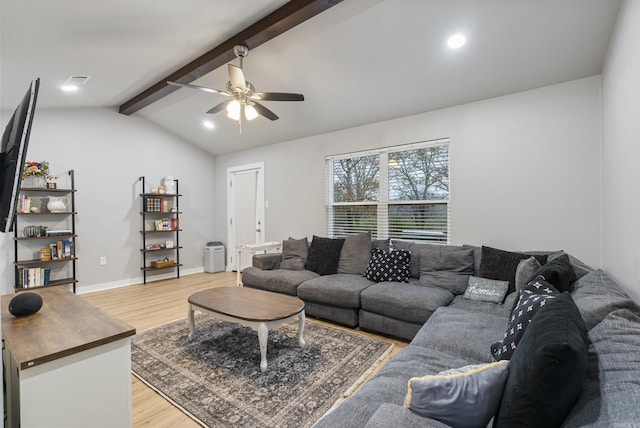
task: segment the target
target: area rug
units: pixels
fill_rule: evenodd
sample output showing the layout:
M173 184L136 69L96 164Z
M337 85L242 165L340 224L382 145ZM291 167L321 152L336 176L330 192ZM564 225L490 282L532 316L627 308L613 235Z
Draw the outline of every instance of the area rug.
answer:
M178 320L146 331L134 336L131 348L133 374L203 426L214 427L309 427L324 415L332 406L352 393L393 348L392 344L307 320L304 332L305 346L299 347L297 337L297 322L285 324L269 332L267 354L268 370L262 374L259 368L260 356L257 333L252 329L235 324L216 320L208 315L196 314L196 338L188 340L189 326L187 319Z

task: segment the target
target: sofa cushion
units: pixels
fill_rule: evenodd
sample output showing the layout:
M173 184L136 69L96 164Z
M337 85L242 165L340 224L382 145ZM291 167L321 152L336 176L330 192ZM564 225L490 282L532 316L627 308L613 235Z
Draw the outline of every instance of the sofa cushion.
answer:
M318 274L307 270L299 271L295 271L283 269L268 270L264 270L254 267L246 267L242 273L242 281L244 285L248 287L261 289L295 296L297 288L303 282L318 277Z
M501 399L508 373L508 361L465 366L461 368L447 370L434 375L411 378L408 382L408 392L405 401L406 407L426 417L432 418L447 424L455 428L485 428L496 412Z
M450 292L441 288L421 285L413 278L408 284L389 282L383 282L370 286L361 293L361 308L367 311L416 324L423 324L437 308L448 304L455 296Z
M342 247L344 244L344 239L340 238L336 239L320 237L314 235L311 243L309 247L309 252L306 267L306 269L317 273L321 275L335 274L337 272L340 255Z
M361 276L346 274L335 274L322 276L306 281L297 288L297 295L304 301L314 302L344 308L360 308L360 293L374 283Z
M308 241L307 237L296 239L289 237L289 239L283 241L282 250L282 259L279 266L281 269L296 270L304 270L308 255Z
M503 302L508 288L508 281L504 281L494 280L472 276L470 276L468 280L468 286L463 297L467 299L481 301L490 302L500 304Z
M446 289L456 294L463 294L467 287L469 278L473 273L473 250L442 251L425 248L419 251L420 282L422 285L435 286Z
M420 415L411 411L400 405L388 403L382 403L368 421L364 428L387 428L391 427L414 428L450 428L450 426L441 422L431 419L427 419ZM358 428L362 427L361 422L354 426Z
M508 293L515 291L515 280L516 270L519 262L532 256L536 258L543 266L547 261L547 255L537 255L513 252L506 251L485 246L482 246L480 269L477 276L491 279L504 280L509 281L509 288Z
M478 311L473 312L453 306L445 306L437 309L412 340L412 345L440 352L449 356L449 359L458 358L465 360L465 364L489 363L493 361L490 350L490 346L496 338L503 334L508 315L507 311L491 314ZM497 308L501 305L483 303L467 300L466 302ZM461 299L462 295L455 298Z
M368 280L376 282L408 282L410 273L409 269L411 257L411 252L404 250L395 250L387 251L376 248L370 249L371 255L367 268L365 270L364 275Z
M561 292L570 291L571 284L577 280L576 275L570 262L569 257L566 253L561 256L555 258L548 262L535 272L534 277L541 276L548 282Z
M540 263L534 256L528 257L530 258L520 260L518 264L516 269L515 282L515 292L519 293L528 282L535 278L535 274L541 267Z
M560 426L571 410L584 382L586 373L588 343L587 332L577 307L568 293L562 293L549 302L536 314L511 359L508 376L503 397L494 422L495 428L519 426L518 427Z
M572 428L589 426L618 427L637 426L640 416L638 405L638 397L640 397L640 310L636 308L617 309L610 313L596 326L588 334L590 342L588 354L587 376L579 396L569 415L563 423L563 427Z
M342 274L350 274L363 275L370 259L372 245L370 232L364 232L356 235L346 237L342 247L339 260L337 273Z
M542 279L538 279L531 282L524 287L516 305L511 314L503 339L491 345L491 352L495 360L510 359L537 312L552 300L559 296L559 292L551 285Z
M420 259L419 254L421 250L446 251L454 251L463 250L462 246L447 245L441 244L432 244L410 241L394 240L390 241L393 249L402 249L410 252L412 257L411 258L410 274L412 278L420 278L420 265L419 267Z
M578 280L575 284L575 289L571 294L585 322L587 329L590 330L603 320L611 312L617 309L631 309L635 311L640 310L635 302L621 289L619 285L610 278L607 273L600 269L589 273Z

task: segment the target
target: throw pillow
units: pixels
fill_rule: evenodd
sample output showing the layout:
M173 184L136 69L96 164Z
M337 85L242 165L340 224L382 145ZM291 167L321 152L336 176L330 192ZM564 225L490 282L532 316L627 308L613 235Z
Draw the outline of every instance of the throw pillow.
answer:
M484 428L495 414L503 394L504 387L508 374L509 361L501 361L496 363L472 365L446 371L433 376L411 378L408 383L408 392L405 402L405 407L422 415L440 421L452 427L476 428Z
M547 263L536 271L533 277L541 276L548 282L557 288L560 292L571 291L571 286L577 279L575 272L567 254L562 255L562 256L555 258Z
M282 259L279 266L281 269L294 270L304 270L308 254L308 241L307 237L300 239L296 239L289 237L289 239L283 241L282 250Z
M399 250L385 251L374 247L371 251L371 258L363 276L371 281L378 282L383 282L387 281L396 282L408 282L410 273L410 265L411 253L405 250Z
M562 293L542 308L533 319L511 360L503 397L494 421L494 427L556 427L561 425L573 407L585 381L588 361L588 350L589 344L587 331L578 309L569 293Z
M502 303L506 295L508 288L508 281L501 281L475 277L476 276L470 276L468 280L468 286L464 294L463 298L473 300L491 302L499 304Z
M508 293L515 291L515 282L516 270L519 262L532 256L535 257L543 266L547 261L547 255L537 255L505 251L489 247L482 246L480 267L478 276L490 279L504 280L509 281L509 288Z
M536 277L536 272L540 269L541 265L536 258L532 256L530 258L521 260L518 264L516 269L515 282L515 291L519 294L525 285Z
M340 255L338 266L338 273L343 274L351 274L362 275L367 267L370 257L370 252L372 245L370 232L365 232L355 235L346 237Z
M556 298L560 293L551 285L545 281L539 279L529 283L524 287L522 292L515 307L512 311L503 339L491 345L491 353L496 361L506 359L510 359L536 313L547 304L547 300Z
M390 250L390 239L380 239L376 240L372 240L371 244L371 248L377 248L385 250Z
M473 274L473 249L452 251L433 250L429 248L419 250L419 259L420 281L421 285L438 287L443 288L455 294L463 294L468 286L469 277Z
M306 269L317 273L321 275L335 274L337 271L341 250L344 243L344 239L336 239L320 237L314 235L309 249L308 260L307 259Z

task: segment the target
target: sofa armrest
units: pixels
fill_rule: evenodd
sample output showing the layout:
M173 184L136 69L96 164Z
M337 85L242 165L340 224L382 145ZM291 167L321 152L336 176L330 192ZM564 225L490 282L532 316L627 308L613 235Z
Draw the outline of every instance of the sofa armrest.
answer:
M267 253L265 254L257 254L252 256L252 264L253 266L262 270L273 270L278 268L282 258L282 253Z

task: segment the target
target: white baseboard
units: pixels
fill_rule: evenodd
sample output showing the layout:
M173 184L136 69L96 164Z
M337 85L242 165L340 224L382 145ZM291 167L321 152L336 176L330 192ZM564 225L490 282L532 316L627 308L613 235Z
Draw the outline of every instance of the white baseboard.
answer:
M76 294L82 294L113 289L144 283L143 276L125 279L117 281L86 285L80 286L76 286ZM181 277L204 272L204 267L196 267L198 268L186 269L181 269L180 271ZM167 273L165 274L159 274L153 275L153 281L148 281L151 282L158 280L175 278L175 273Z

